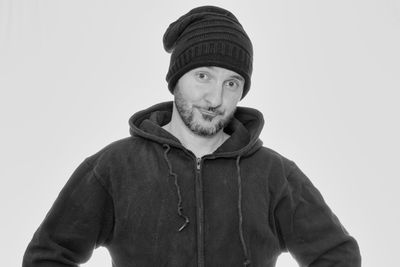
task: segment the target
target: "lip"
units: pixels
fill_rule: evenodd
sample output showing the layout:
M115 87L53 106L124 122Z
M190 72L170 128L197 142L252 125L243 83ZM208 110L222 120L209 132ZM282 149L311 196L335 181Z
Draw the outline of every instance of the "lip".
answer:
M219 114L215 112L214 112L199 108L199 111L203 114L209 116L215 117Z

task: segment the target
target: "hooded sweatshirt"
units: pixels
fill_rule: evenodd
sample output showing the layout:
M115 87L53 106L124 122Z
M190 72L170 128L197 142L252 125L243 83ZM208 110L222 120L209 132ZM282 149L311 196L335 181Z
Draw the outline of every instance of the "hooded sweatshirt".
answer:
M114 142L88 158L78 167L62 190L43 222L34 235L24 255L23 266L76 266L87 261L96 247L103 246L109 250L114 267L147 266L195 267L234 266L274 267L280 253L289 251L301 266L328 267L354 267L361 266L358 246L354 238L350 236L324 201L320 193L295 163L272 150L262 146L259 135L263 127L262 113L254 109L238 107L233 119L224 131L231 136L214 153L198 158L181 144L178 139L162 128L171 118L173 102L165 102L136 113L129 119L131 137Z

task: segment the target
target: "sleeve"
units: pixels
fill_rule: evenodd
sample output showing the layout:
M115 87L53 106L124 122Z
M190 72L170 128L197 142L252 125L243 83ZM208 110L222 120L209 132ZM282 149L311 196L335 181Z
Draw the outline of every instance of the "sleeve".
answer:
M357 267L361 266L361 258L359 248L355 239L351 237L341 224L338 219L325 202L319 191L313 185L303 172L294 164L289 174L281 192L278 204L275 209L275 214L283 245L292 255L301 266L318 267Z
M78 167L60 193L44 220L35 233L25 252L22 267L43 267L47 266L56 267L76 266L87 261L91 256L94 249L99 246L107 243L110 238L113 226L113 204L111 196L103 186L90 164L86 160Z

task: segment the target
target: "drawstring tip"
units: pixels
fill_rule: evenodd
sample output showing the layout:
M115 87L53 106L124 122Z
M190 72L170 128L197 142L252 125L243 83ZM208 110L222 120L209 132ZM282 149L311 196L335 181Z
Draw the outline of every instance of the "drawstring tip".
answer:
M189 223L189 221L186 217L186 220L184 224L178 229L178 232L180 232L185 228L186 228Z
M247 260L243 263L244 267L249 266L250 266L251 262L249 259L245 259Z

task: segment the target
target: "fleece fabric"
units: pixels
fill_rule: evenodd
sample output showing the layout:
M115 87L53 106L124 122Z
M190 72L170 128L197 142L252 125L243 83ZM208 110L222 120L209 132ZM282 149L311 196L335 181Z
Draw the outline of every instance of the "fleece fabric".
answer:
M130 118L130 137L114 142L95 154L85 159L72 175L33 237L24 255L23 267L49 266L54 267L76 266L87 261L96 247L105 246L111 254L113 267L147 266L196 267L238 266L273 267L281 252L290 252L301 266L320 267L361 267L360 252L356 241L347 232L327 205L319 192L295 163L263 145L259 138L263 125L263 116L255 109L238 107L234 118L225 130L230 136L215 152L198 159L173 136L160 127L170 122L173 102L166 102L137 113Z

